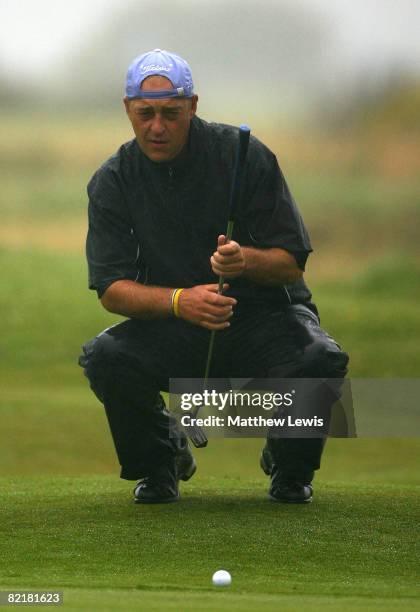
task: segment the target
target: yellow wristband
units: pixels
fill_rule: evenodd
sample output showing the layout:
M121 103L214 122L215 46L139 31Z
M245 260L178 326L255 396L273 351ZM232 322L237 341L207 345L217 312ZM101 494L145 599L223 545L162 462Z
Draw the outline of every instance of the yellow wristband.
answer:
M178 288L180 289L176 289L173 295L172 306L174 315L179 318L179 303L178 305L180 295L184 289L182 288Z
M174 303L174 298L177 291L177 289L175 289L172 291L171 298L171 310L174 315L173 307Z

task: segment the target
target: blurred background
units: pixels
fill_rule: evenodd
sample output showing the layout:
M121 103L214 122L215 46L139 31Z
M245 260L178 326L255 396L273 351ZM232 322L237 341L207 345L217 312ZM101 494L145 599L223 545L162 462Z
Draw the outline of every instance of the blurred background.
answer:
M157 47L177 52L190 62L199 98L199 115L206 120L251 125L254 134L268 144L277 156L309 230L315 252L309 260L306 276L320 310L322 324L350 354L352 377L418 378L420 370L419 247L420 207L420 4L415 0L266 0L258 4L245 0L163 0L159 1L97 0L65 2L61 0L0 0L0 146L1 194L0 253L1 263L0 418L1 426L0 475L43 473L119 473L102 408L91 394L77 362L81 344L117 319L102 309L94 293L88 292L84 247L86 228L86 184L96 168L132 135L122 107L125 71L135 55ZM416 480L420 445L415 439L330 441L321 479L359 478ZM224 472L223 456L242 456L236 468L239 475L258 474L256 441L215 441L202 455L202 474Z

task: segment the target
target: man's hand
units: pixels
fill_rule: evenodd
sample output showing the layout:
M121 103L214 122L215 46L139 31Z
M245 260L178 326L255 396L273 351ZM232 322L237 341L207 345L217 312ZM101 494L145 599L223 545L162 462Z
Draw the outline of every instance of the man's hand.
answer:
M213 254L210 260L213 272L217 275L226 278L233 278L241 276L244 272L246 267L246 262L244 252L240 245L236 241L231 241L226 244L226 235L219 235L217 249Z
M259 248L247 246L243 247L233 240L225 244L226 236L219 235L217 249L210 258L211 267L214 273L228 279L242 276L252 282L267 286L277 286L294 283L302 278L302 273L293 254L279 247Z
M218 294L218 284L209 284L207 285L200 285L185 289L180 293L178 304L179 316L184 319L192 323L211 330L219 330L224 329L230 325L229 320L233 313L233 308L237 303L236 299ZM225 284L223 289L227 289L229 285Z

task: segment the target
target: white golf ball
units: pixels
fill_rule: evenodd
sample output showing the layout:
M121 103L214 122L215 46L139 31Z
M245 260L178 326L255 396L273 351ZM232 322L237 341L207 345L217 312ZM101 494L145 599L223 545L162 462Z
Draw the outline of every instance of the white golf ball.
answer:
M229 572L225 570L218 570L213 574L212 579L213 585L218 586L227 586L231 584L232 580L231 576Z

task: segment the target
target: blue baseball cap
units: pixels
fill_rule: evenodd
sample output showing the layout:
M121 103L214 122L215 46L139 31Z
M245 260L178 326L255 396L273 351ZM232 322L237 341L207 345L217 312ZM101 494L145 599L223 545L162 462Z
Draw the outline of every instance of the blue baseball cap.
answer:
M128 99L141 98L193 97L193 82L190 68L187 62L179 56L173 53L159 49L154 50L143 54L133 60L128 69L126 81L126 95ZM155 75L163 76L170 80L174 88L172 89L157 91L145 91L141 90L142 83L147 77Z

